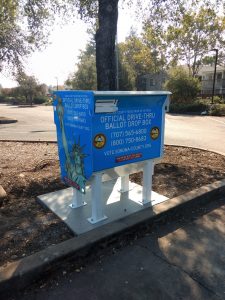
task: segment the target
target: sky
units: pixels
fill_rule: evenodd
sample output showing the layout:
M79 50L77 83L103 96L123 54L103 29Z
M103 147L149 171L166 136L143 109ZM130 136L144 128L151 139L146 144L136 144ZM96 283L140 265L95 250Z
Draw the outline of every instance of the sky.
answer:
M77 20L75 24L69 24L62 27L58 26L54 27L50 37L48 46L43 51L34 53L26 61L25 66L26 74L35 76L38 79L39 83L45 83L48 85L56 86L58 80L58 85L63 85L64 81L68 78L69 74L75 70L75 66L80 49L84 49L88 40L87 25L80 20ZM139 26L135 22L135 14L130 11L119 9L118 26L118 42L124 41L125 37L129 34L131 27ZM0 75L0 83L4 88L16 86L17 84L6 72Z

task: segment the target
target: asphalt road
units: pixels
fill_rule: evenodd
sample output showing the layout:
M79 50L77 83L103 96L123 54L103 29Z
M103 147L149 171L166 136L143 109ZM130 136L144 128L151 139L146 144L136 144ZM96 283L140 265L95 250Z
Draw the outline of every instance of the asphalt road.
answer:
M165 143L175 145L189 146L214 151L225 155L225 117L203 116L193 116L177 115L167 114L166 118L165 131Z
M56 131L54 122L53 117L53 107L51 106L22 107L4 105L0 104L0 116L19 120L17 123L7 124L0 124L0 140L17 140L22 141L26 140L37 141L56 141Z
M191 116L167 114L166 119L165 142L167 144L180 145L201 148L221 153L225 155L225 117L199 116ZM0 125L0 140L11 140L52 141L56 141L56 136L55 127L53 119L53 110L51 106L42 106L22 108L0 104L0 116L17 119L19 122L12 124L4 124Z

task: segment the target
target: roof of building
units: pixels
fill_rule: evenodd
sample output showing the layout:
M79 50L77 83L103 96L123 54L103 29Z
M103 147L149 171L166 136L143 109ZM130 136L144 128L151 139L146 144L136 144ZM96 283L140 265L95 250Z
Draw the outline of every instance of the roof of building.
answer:
M212 65L204 65L199 68L199 70L198 74L201 75L205 73L210 73L214 72L215 65L214 67L213 63ZM220 71L225 71L225 66L223 66L217 65L217 72Z

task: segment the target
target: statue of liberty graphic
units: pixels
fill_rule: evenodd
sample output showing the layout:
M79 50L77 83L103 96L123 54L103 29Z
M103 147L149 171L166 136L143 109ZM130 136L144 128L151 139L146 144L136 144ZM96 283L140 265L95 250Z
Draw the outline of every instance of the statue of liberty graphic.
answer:
M78 142L73 144L71 153L69 152L68 145L66 137L64 123L63 119L64 115L64 108L62 103L62 99L58 97L58 102L56 106L56 110L59 120L62 137L62 141L66 159L65 167L67 174L68 179L76 183L82 193L85 193L86 179L84 175L84 158L88 156L87 155L83 153L83 150L85 146L86 145L82 146L80 144L80 138L79 136Z

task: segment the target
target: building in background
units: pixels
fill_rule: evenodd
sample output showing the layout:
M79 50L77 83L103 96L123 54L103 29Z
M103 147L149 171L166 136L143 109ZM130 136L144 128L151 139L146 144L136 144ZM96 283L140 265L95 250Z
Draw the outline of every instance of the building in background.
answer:
M163 86L165 82L168 78L166 71L163 71L155 73L150 73L137 77L137 90L155 91L159 90L163 90ZM201 83L201 97L212 97L213 84L214 68L214 64L211 65L205 65L201 66L198 73L198 77ZM215 90L214 95L225 97L225 66L217 65L215 85ZM184 68L188 69L185 65Z
M137 80L137 90L139 90L154 91L163 90L163 85L168 77L167 73L165 71L161 71L159 72L153 73L149 73L138 77Z
M213 83L214 70L214 66L213 64L211 65L207 65L200 67L198 74L199 78L201 82L201 96L205 97L210 96L212 95ZM225 66L223 66L217 65L216 75L215 86L215 90L214 94L220 96L225 96Z

